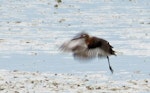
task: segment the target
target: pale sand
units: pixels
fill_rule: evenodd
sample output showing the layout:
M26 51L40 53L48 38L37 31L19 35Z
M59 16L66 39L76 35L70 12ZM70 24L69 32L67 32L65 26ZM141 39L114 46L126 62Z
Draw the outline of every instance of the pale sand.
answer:
M12 71L0 70L0 93L144 93L149 93L150 91L150 79L137 79L139 80L128 79L124 81L120 80L113 80L112 81L111 76L107 76L102 73L75 73L71 74L67 73L55 73L45 72L47 73L32 72L14 71Z

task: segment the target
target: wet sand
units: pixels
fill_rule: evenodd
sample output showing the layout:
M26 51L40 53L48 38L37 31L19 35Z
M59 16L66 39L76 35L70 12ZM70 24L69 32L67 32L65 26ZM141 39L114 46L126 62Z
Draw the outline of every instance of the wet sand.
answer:
M111 79L111 76L109 77L105 75L104 74L103 72L91 73L93 72L85 73L81 73L83 72L77 73L48 73L32 72L16 71L18 70L11 71L1 70L0 73L0 92L3 93L86 93L84 92L89 93L146 93L150 92L150 79L143 79L135 80L131 79L123 80L115 80Z

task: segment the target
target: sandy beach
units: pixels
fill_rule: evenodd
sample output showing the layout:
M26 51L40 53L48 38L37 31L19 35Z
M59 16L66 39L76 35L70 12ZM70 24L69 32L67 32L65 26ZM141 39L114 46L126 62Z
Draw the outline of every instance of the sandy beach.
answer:
M86 93L84 92L89 93L149 93L150 91L150 79L145 79L135 80L131 79L123 80L112 80L111 77L105 76L102 72L92 73L91 72L87 73L74 73L70 74L64 73L50 73L30 72L26 72L20 71L14 70L16 71L11 71L1 70L0 73L0 92L3 93Z

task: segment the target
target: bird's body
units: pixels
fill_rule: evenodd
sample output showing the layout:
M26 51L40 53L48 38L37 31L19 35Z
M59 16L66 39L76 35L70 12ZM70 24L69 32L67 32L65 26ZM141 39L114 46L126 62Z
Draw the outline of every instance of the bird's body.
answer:
M109 68L113 74L113 70L110 65L109 58L110 55L116 55L114 50L111 48L113 48L109 43L109 42L101 38L96 37L88 35L87 33L79 33L79 34L69 41L64 43L61 47L61 50L65 51L72 52L75 58L82 59L91 59L97 57L106 57L108 59L109 67Z

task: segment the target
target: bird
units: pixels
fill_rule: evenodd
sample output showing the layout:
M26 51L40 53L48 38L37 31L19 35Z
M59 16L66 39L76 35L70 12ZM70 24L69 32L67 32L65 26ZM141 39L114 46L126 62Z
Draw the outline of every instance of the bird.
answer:
M110 64L109 56L113 55L116 56L116 51L113 50L113 46L109 44L110 43L106 40L102 38L97 37L90 35L89 34L85 32L80 32L82 33L79 33L74 37L70 40L63 43L60 47L60 49L64 52L71 52L73 54L74 58L79 59L85 59L87 60L92 59L97 57L100 58L107 58L110 71L111 71L112 74L115 71L112 68Z

